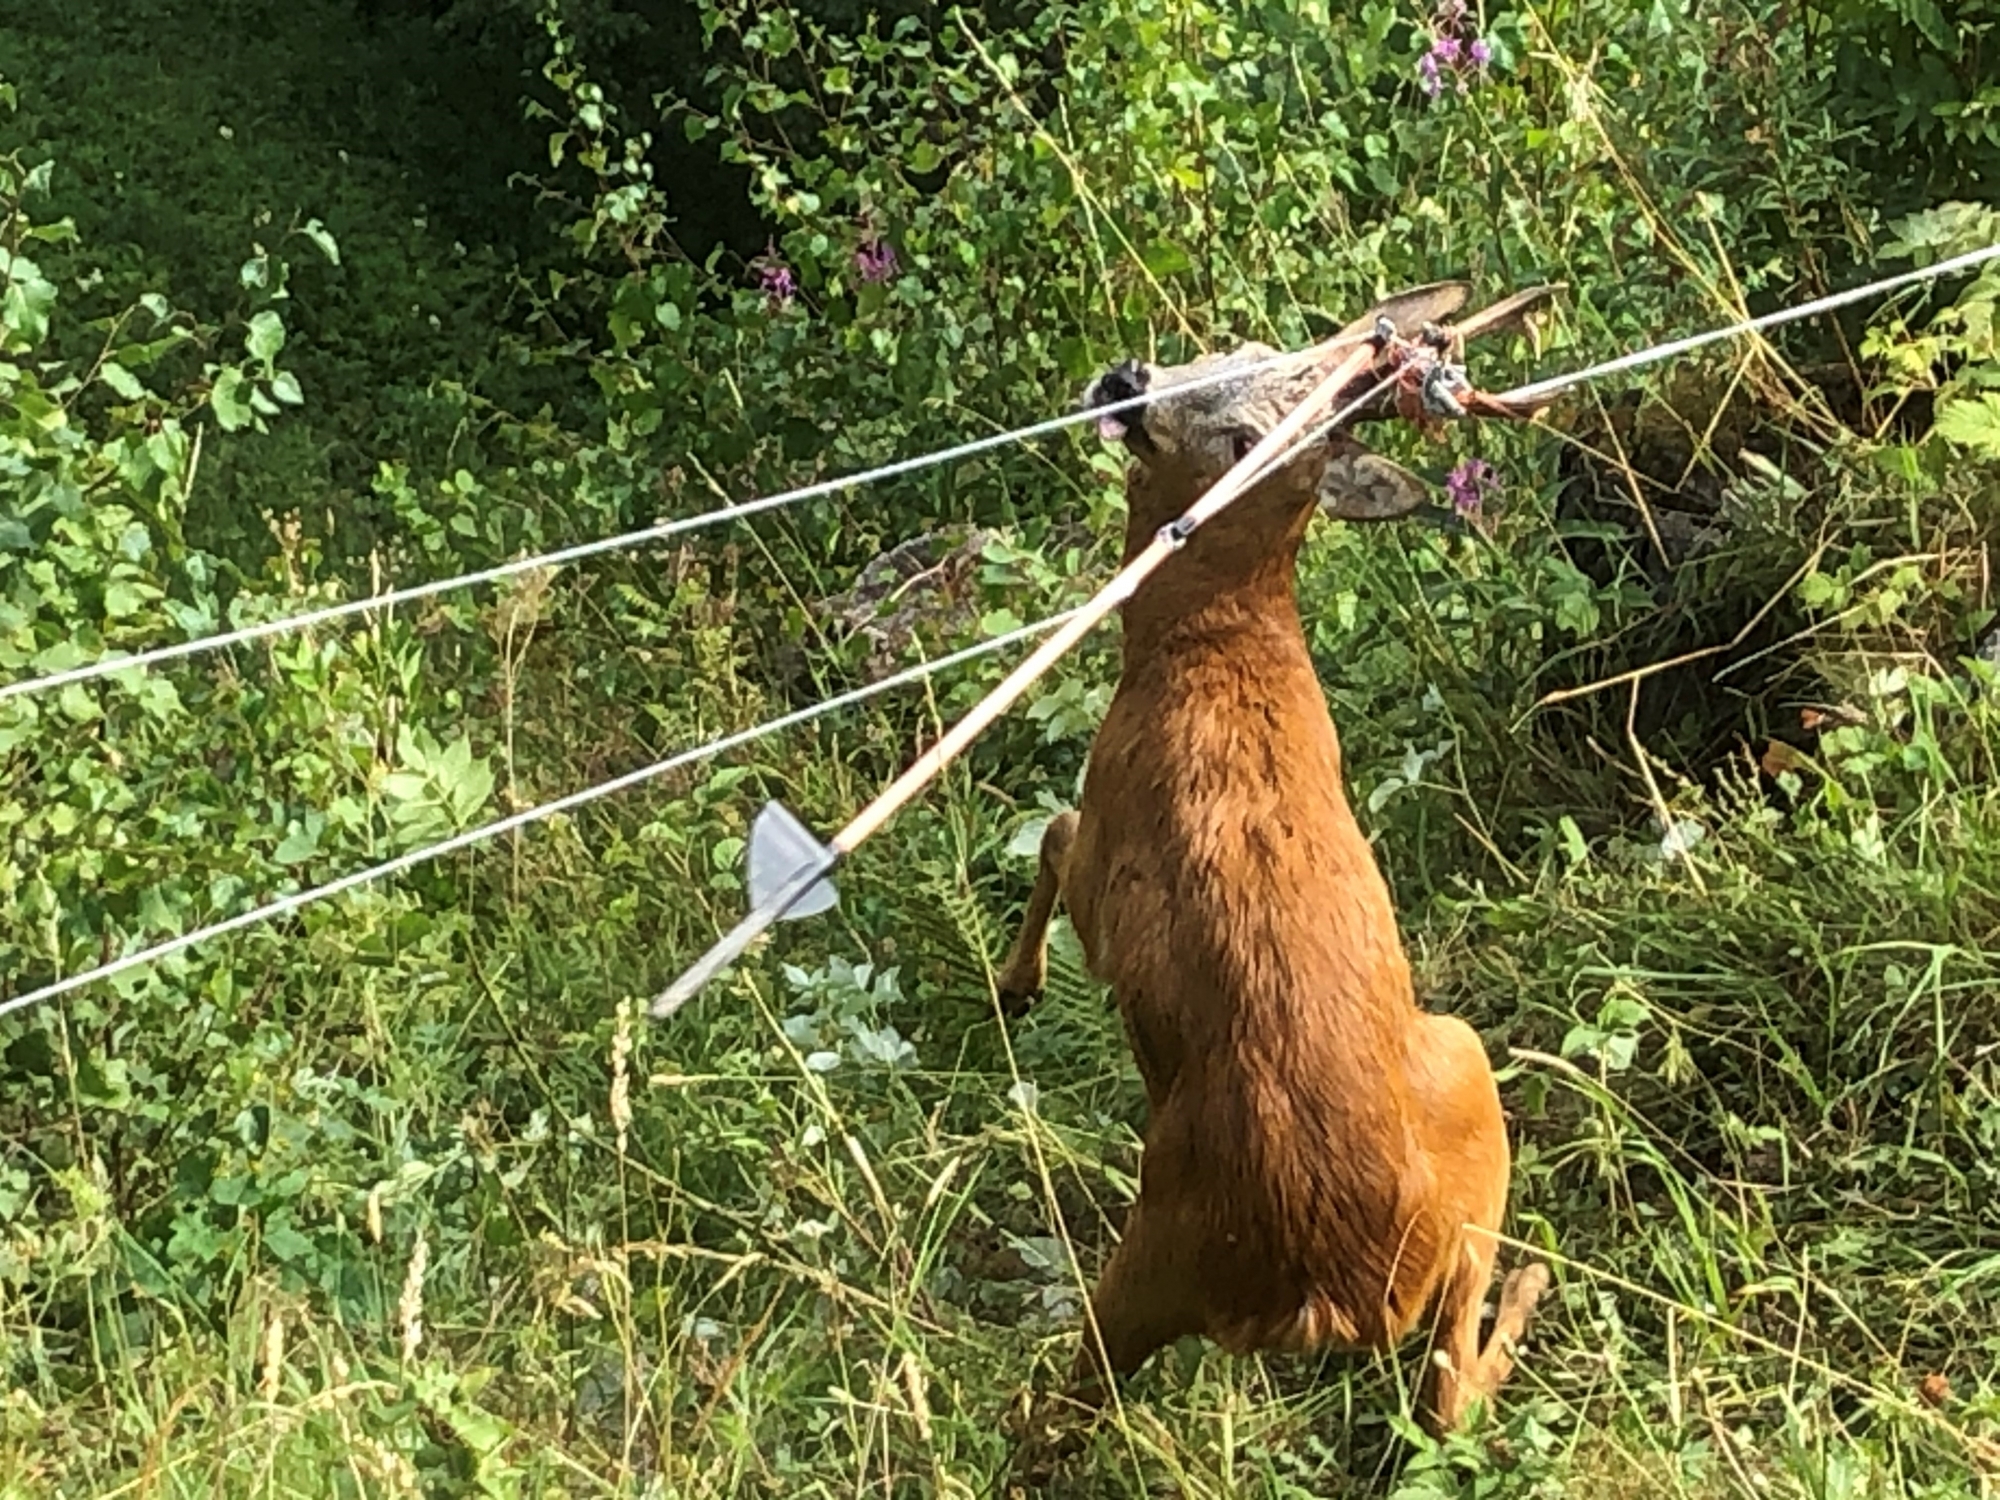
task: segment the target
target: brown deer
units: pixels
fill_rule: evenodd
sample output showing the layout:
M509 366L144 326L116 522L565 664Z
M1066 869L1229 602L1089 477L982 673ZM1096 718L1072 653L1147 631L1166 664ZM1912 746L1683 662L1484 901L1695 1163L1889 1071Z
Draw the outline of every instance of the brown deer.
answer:
M1168 1341L1198 1333L1235 1352L1330 1345L1388 1351L1423 1323L1433 1330L1424 1412L1435 1431L1451 1428L1503 1382L1548 1273L1538 1262L1507 1277L1487 1340L1479 1332L1508 1194L1510 1152L1497 1086L1479 1037L1464 1021L1419 1009L1386 884L1343 793L1340 748L1297 612L1294 562L1315 510L1352 521L1408 514L1425 499L1416 479L1338 430L1270 473L1206 525L1123 606L1123 671L1092 748L1080 806L1049 823L1024 924L998 980L1003 1002L1017 1012L1044 988L1048 925L1060 896L1094 975L1110 984L1149 1096L1140 1192L1092 1297L1093 1322L1073 1370L1073 1395L1091 1405ZM1193 503L1331 368L1335 355L1310 351L1291 364L1153 403L1100 426L1129 447L1127 558ZM1086 406L1157 392L1217 368L1211 356L1181 367L1126 364L1091 383ZM1450 282L1392 299L1346 332L1372 327L1378 311L1404 326L1456 312L1469 289ZM1511 323L1552 290L1542 288L1492 310ZM1254 344L1222 358L1248 365L1274 353Z

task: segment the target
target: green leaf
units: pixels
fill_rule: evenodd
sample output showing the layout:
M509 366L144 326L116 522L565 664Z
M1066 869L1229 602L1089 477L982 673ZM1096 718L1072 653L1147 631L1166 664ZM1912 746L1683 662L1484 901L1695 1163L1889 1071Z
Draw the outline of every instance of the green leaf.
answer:
M383 780L382 791L387 798L397 803L416 803L426 799L429 791L429 780L423 773L408 771L399 771L388 774Z
M223 431L238 431L250 425L253 419L253 412L244 390L246 380L241 370L231 366L220 373L211 392L210 404Z
M1958 399L1945 404L1936 416L1935 430L1948 441L1973 450L1987 457L2000 457L2000 394L1988 392L1976 398Z
M1928 41L1939 51L1948 55L1956 52L1952 31L1940 7L1932 0L1902 0L1903 14L1921 30Z
M272 1221L266 1224L263 1235L264 1248L275 1258L283 1262L297 1262L310 1256L314 1249L313 1241L274 1215Z
M58 691L58 703L63 713L72 720L79 723L90 722L100 717L99 709L93 697L81 684L72 682Z
M285 343L285 331L280 317L274 310L263 309L250 318L245 340L246 348L251 357L267 364L276 356Z
M1556 601L1554 620L1558 627L1579 638L1588 637L1597 630L1601 618L1598 606L1587 592L1579 590L1562 594Z
M37 347L47 335L49 317L57 296L56 287L42 276L34 262L15 255L9 262L0 252L0 269L6 277L4 293L0 293L0 332L13 336L0 339L0 347Z
M226 1176L217 1176L211 1184L209 1194L211 1201L225 1206L240 1206L253 1207L262 1200L261 1192L249 1176L239 1173L233 1173Z
M1647 1005L1629 995L1611 995L1601 1005L1597 1019L1599 1027L1607 1029L1631 1029L1650 1021L1653 1013Z
M103 598L104 609L107 616L113 619L122 619L138 613L145 605L147 591L140 586L128 581L118 580L107 584Z
M168 1260L179 1265L202 1265L222 1259L231 1246L233 1236L217 1229L204 1218L184 1214L175 1220L167 1251ZM137 1264L145 1265L144 1257L137 1257Z
M301 404L304 398L300 384L295 375L288 371L280 371L270 381L270 391L272 396L282 403L295 406Z
M340 256L337 242L332 234L317 217L308 221L299 231L317 247L330 263L336 266L340 265Z
M319 843L317 830L301 826L295 826L277 848L273 856L279 863L287 866L301 864L318 852Z
M1192 263L1186 251L1176 243L1168 240L1160 240L1152 244L1144 253L1143 260L1148 270L1157 277L1167 277L1189 269Z
M1073 381L1082 381L1093 373L1095 364L1089 340L1076 335L1069 335L1058 340L1055 350L1058 365L1065 377Z
M145 386L126 368L114 360L107 360L98 370L98 378L113 389L119 396L128 401L142 400L147 394Z

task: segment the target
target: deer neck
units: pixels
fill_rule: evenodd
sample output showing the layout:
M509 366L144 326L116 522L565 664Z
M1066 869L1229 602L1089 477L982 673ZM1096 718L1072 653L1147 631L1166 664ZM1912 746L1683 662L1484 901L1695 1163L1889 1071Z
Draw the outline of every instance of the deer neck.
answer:
M1311 514L1310 509L1274 541L1267 527L1246 526L1226 513L1195 534L1184 549L1156 570L1121 609L1126 671L1152 660L1225 651L1254 669L1261 663L1289 666L1307 659L1296 594L1296 561ZM1128 560L1152 540L1149 532L1128 537Z

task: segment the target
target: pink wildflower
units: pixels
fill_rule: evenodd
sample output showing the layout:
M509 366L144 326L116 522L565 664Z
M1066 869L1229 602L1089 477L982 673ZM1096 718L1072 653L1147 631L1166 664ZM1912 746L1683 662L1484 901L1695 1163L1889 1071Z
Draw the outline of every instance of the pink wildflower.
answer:
M874 237L866 241L855 251L853 259L857 274L866 283L883 283L895 276L900 266L894 248L884 239Z
M798 286L794 272L777 254L774 243L767 241L766 253L751 263L757 274L758 286L767 299L767 306L774 311L789 305L796 295Z
M1469 519L1479 519L1489 495L1497 493L1501 487L1499 476L1490 464L1481 459L1466 458L1447 475L1445 487L1458 514Z

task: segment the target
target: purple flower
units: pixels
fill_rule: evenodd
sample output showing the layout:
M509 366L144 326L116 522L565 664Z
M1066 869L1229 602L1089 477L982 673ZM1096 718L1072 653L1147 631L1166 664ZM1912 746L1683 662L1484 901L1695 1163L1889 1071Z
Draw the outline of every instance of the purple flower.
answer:
M757 274L759 289L764 293L770 310L781 309L792 301L799 289L794 271L778 256L773 242L767 241L766 253L751 263Z
M1497 493L1501 486L1497 472L1484 459L1468 458L1459 463L1446 477L1445 486L1456 512L1461 516L1473 519L1479 518L1489 494Z
M880 283L888 281L898 272L899 264L895 251L887 241L879 238L871 238L855 250L853 259L857 274L866 283Z
M764 266L760 272L759 285L766 295L781 305L790 301L796 293L796 279L790 268L781 263Z
M1466 0L1436 0L1431 23L1432 41L1417 65L1420 88L1427 97L1434 100L1441 95L1447 71L1456 92L1462 95L1469 91L1472 74L1487 68L1492 60L1492 47L1483 37L1462 35L1470 11Z

